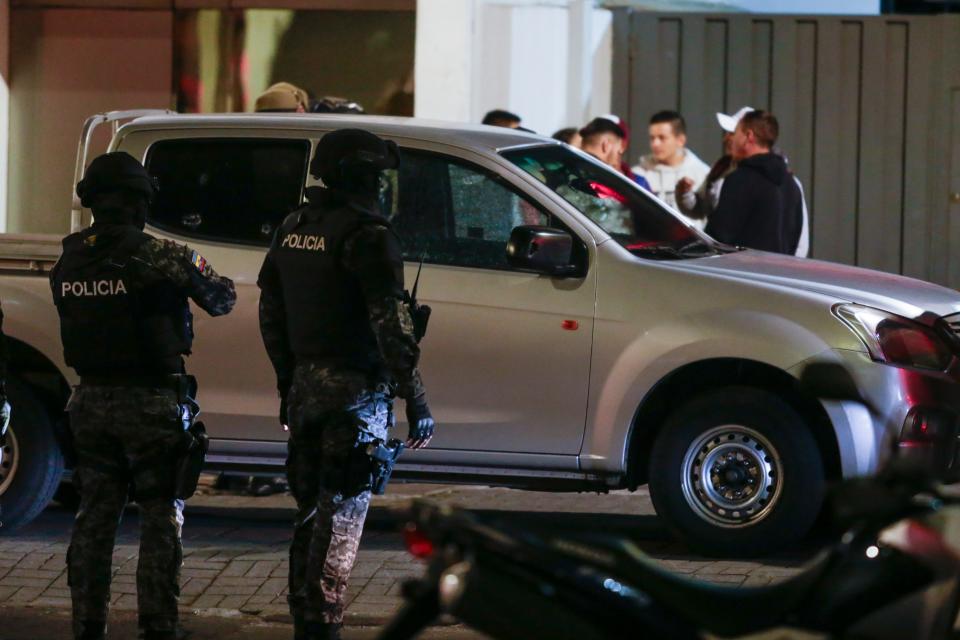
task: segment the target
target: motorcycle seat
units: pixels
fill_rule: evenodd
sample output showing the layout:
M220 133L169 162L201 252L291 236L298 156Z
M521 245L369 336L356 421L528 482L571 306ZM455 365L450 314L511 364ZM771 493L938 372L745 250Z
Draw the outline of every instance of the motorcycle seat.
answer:
M833 556L829 551L821 553L797 575L786 580L766 587L740 587L724 586L693 579L671 571L648 556L631 543L622 541L605 548L619 547L616 577L624 581L633 589L647 596L652 602L676 613L697 629L722 637L733 637L791 624L793 614L802 612L801 604L811 596L813 587L825 572Z

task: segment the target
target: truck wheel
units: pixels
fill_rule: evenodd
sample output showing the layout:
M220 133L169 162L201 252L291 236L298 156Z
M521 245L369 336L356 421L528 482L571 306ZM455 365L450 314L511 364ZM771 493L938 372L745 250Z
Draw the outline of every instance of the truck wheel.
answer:
M28 387L18 380L7 380L6 388L11 408L11 422L0 459L0 532L7 533L30 522L39 515L48 504L58 487L64 466L63 458L52 427L50 416Z
M730 387L703 394L671 413L656 439L651 454L649 483L652 500L659 516L692 548L711 555L755 556L794 544L810 530L821 509L825 488L825 474L821 455L812 433L798 413L782 399L766 391L743 387Z

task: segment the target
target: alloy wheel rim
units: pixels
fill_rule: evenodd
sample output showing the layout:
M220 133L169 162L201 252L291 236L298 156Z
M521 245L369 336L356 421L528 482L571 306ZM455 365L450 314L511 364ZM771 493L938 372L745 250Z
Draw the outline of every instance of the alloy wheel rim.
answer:
M740 425L722 425L714 428L700 435L688 448L683 460L682 483L684 497L691 509L701 518L714 525L729 528L739 528L753 525L767 517L778 503L783 483L783 464L779 453L768 439L754 429Z
M17 472L19 461L19 448L17 438L11 426L7 432L5 443L0 448L0 495L4 495L9 488Z

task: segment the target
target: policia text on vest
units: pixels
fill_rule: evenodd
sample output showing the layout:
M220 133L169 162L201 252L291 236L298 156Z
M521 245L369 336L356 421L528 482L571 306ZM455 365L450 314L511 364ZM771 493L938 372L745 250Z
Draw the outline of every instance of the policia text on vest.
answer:
M61 296L87 297L108 296L127 294L127 290L123 280L93 280L87 281L61 282Z
M306 250L313 251L326 251L326 242L324 236L310 235L305 235L290 233L284 237L281 246L285 248Z

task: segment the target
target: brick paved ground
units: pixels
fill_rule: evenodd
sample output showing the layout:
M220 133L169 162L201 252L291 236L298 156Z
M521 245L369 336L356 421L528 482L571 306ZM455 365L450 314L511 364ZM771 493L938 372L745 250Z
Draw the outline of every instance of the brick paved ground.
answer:
M415 496L477 509L524 511L527 517L555 522L585 522L601 527L630 529L640 540L646 551L675 571L713 582L745 586L761 586L794 574L805 559L802 552L764 561L717 561L692 556L670 538L655 519L647 492L619 492L602 496L591 494L555 494L490 488L394 484L389 495L376 498L350 584L347 623L351 625L381 625L401 604L399 592L402 581L420 574L422 566L405 553L390 516ZM290 496L254 497L213 492L209 488L188 503L184 536L185 553L181 603L184 611L205 615L235 615L239 612L267 621L287 621L286 594L287 555L293 506ZM0 607L24 606L66 609L70 604L64 563L72 514L56 506L43 514L36 522L13 535L0 537ZM135 509L129 509L119 535L114 556L113 609L132 612L136 607L135 575L137 559Z

